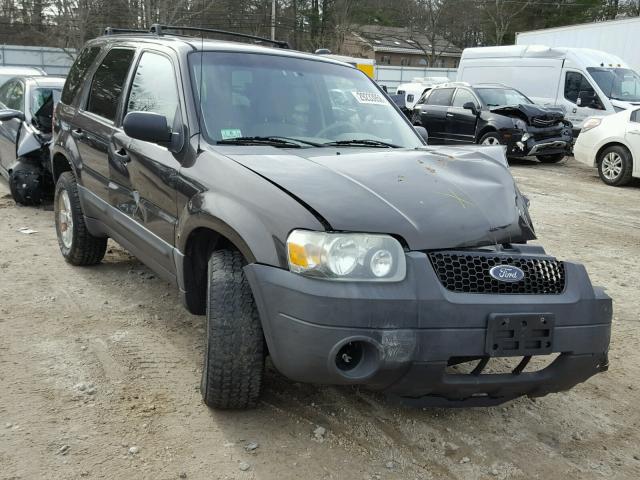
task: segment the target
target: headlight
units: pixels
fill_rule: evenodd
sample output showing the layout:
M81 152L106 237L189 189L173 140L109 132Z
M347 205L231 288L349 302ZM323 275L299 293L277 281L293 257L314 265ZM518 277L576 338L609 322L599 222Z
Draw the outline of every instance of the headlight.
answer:
M527 129L527 123L521 119L515 118L513 120L514 127L521 130L526 131Z
M594 128L600 125L602 120L601 118L595 117L591 117L587 119L586 119L582 127L581 132L585 132Z
M405 254L399 242L391 236L375 234L317 232L304 230L294 230L287 239L288 262L290 271L304 275L340 281L377 281L396 282L404 279L406 272Z

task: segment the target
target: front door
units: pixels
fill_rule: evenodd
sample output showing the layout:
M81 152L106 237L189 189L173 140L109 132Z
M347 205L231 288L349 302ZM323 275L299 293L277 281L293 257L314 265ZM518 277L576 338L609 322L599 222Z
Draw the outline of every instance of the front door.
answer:
M452 105L447 111L446 134L448 143L475 143L476 126L478 118L476 114L472 110L464 109L463 106L468 103L473 103L476 107L476 111L480 110L479 102L469 90L462 88L458 88L453 98Z
M640 177L640 109L633 111L630 115L630 121L626 126L625 139L630 147L633 164L633 177Z
M594 115L601 115L605 114L605 106L588 79L580 72L576 70L564 70L564 76L563 87L561 91L563 95L562 101L557 103L564 106L566 113L566 119L570 121L573 125L574 129L580 129L585 119ZM587 92L596 99L592 105L579 105L578 98L581 92Z
M111 190L111 204L129 217L151 245L146 261L170 272L174 270L172 252L177 217L176 190L175 182L180 164L173 153L163 146L127 137L123 132L123 148L114 154L114 161L111 166L110 179L117 186ZM170 58L161 53L153 51L144 51L141 55L133 77L122 117L124 118L128 112L141 111L160 114L166 117L168 125L178 133L184 124L180 106L178 83L174 66Z
M0 121L0 164L5 172L12 167L16 159L16 143L21 124L21 120L17 119ZM14 79L4 84L0 89L0 109L12 109L20 111L24 113L25 97L25 86L22 80Z
M82 184L106 203L109 203L109 183L110 169L109 165L113 160L114 153L124 146L119 137L115 122L121 100L123 88L135 53L135 49L113 48L108 52L97 69L94 75L85 108L79 110L76 115L71 133L75 140L82 163Z

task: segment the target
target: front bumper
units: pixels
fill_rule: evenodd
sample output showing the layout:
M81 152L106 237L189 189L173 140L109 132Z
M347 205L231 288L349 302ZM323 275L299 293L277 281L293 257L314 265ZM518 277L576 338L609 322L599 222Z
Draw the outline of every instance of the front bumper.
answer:
M530 127L527 133L531 136L523 140L525 132L517 130L503 133L504 137L503 142L507 147L507 155L513 157L554 155L559 154L570 155L572 150L573 142L574 137L569 127L547 129Z
M333 282L303 277L278 268L255 264L244 267L257 303L272 362L280 372L295 381L328 384L356 384L383 391L407 401L441 405L484 405L497 404L523 395L538 396L568 389L600 371L606 370L612 312L612 301L601 289L593 288L583 266L565 262L566 287L563 293L555 295L491 294L456 293L443 288L426 254L411 251L407 256L407 276L403 282L386 284ZM551 365L541 371L503 374L454 375L446 372L447 366L459 358L487 358L487 330L489 318L498 314L545 314L555 317L552 352L562 353ZM365 346L358 366L347 372L340 368L336 359L344 346L355 342ZM543 252L537 247L520 246L521 254L533 254Z

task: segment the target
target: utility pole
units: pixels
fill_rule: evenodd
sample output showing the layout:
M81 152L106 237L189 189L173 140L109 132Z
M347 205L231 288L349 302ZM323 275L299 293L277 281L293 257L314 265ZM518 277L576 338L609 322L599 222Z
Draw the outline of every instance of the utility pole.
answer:
M271 40L275 40L276 19L276 0L272 0L271 11Z

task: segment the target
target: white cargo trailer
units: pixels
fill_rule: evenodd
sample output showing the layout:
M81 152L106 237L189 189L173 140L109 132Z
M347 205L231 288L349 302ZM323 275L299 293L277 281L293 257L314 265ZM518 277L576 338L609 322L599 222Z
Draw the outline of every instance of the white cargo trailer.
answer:
M640 49L636 43L640 38L640 17L626 19L598 22L546 29L516 33L516 45L544 45L552 47L564 47L585 48L603 51L621 57L634 71L640 71Z

